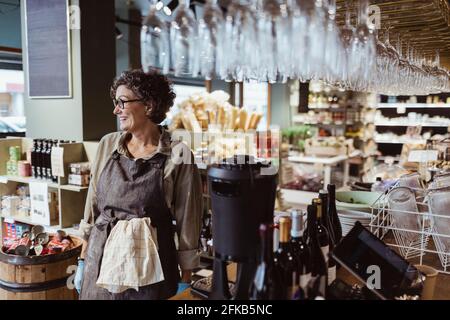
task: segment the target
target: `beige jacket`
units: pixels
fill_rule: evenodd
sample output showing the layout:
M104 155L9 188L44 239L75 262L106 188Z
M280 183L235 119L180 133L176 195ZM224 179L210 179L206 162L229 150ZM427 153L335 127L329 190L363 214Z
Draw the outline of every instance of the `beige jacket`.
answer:
M200 174L195 164L191 150L183 143L171 141L170 133L162 126L162 132L157 149L149 158L160 152L168 156L164 170L164 181L165 199L177 224L178 248L178 261L182 270L188 270L198 267L199 261L198 249L200 233L202 224L202 186ZM80 233L83 238L88 240L91 229L99 213L96 207L97 200L96 188L99 177L111 154L117 149L120 154L131 157L125 145L128 134L121 132L109 133L101 139L98 148L96 158L91 167L91 180L88 192L84 214L84 218L80 223Z

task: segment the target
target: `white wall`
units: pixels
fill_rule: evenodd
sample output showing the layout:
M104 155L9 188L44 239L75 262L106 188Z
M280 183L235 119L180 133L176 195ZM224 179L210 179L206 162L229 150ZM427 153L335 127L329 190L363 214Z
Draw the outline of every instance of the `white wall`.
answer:
M83 141L82 114L81 67L80 44L80 30L71 30L72 95L71 99L30 99L28 93L28 76L27 53L25 32L25 13L23 0L21 0L22 45L23 51L23 63L25 78L25 93L24 97L25 113L27 120L27 137L34 138L44 138L70 140ZM71 0L69 4L78 5L78 0Z

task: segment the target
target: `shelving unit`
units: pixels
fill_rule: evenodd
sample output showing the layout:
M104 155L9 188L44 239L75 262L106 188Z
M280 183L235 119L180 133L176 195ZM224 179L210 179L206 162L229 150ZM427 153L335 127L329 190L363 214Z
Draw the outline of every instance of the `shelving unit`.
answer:
M58 177L58 183L28 177L12 176L5 175L6 171L6 164L8 157L8 151L10 146L21 146L22 150L22 158L25 158L24 153L32 146L32 139L26 138L8 138L4 139L0 139L0 196L14 194L18 186L37 182L46 184L49 190L53 190L57 192L58 200L58 213L57 220L50 223L50 225L44 225L47 232L55 232L61 228L70 234L77 234L77 230L73 228L75 224L78 224L83 217L84 211L84 206L86 199L88 187L82 187L68 184L69 163L77 162L92 161L95 156L98 144L97 142L84 142L60 144L63 149L63 155L64 177ZM30 225L34 225L31 217L9 216L0 216L1 228L3 233L3 222L18 222Z
M394 109L405 107L403 108L412 109L416 109L414 108L422 109L426 108L437 109L445 108L450 109L450 104L439 103L435 104L419 103L379 103L376 108L379 109L389 108L387 109L396 108Z
M391 140L375 139L375 142L379 144L397 144L414 143L424 144L427 142L424 140L405 140L407 139L399 140Z
M389 134L384 138L376 137L375 141L378 145L378 150L385 156L399 156L404 144L425 144L426 142L423 136L423 132L430 132L432 136L438 134L443 135L450 131L450 103L442 103L448 100L449 94L442 93L438 95L440 102L428 103L430 100L430 96L416 96L415 101L407 96L400 96L395 98L397 102L392 103L392 98L383 95L379 96L378 103L374 105L377 113L381 113L383 119L378 118L374 123L378 133L393 133L392 138L388 139ZM410 138L405 135L407 127L420 127L422 128L422 137ZM401 121L396 120L397 117L408 117L408 113L418 113L418 118L411 118L419 120L409 122L405 119ZM428 115L429 118L420 117L420 115ZM385 121L386 117L392 119L392 121ZM413 101L416 103L411 103L407 101ZM442 119L432 117L441 117Z
M406 123L384 122L375 122L375 126L384 126L403 127L415 126L430 127L449 127L450 125L450 123L446 124L426 123Z
M282 159L288 162L294 167L303 168L298 170L298 181L283 184L282 191L284 202L306 204L318 193L301 190L308 179L301 176L308 174L308 166L315 166L310 169L317 173L320 171L325 185L331 182L336 182L340 188L342 182L345 186L350 179L350 175L358 176L373 164L375 157L376 146L373 140L373 134L367 134L374 131L373 119L367 111L369 105L376 105L375 96L363 93L340 90L312 80L309 85L310 90L303 93L303 101L300 96L300 105L297 112L292 113L291 118L292 125L309 125L317 131L322 131L320 135L343 136L349 139L353 139L353 146L360 153L335 157L316 157L292 156ZM297 145L296 141L289 141L295 151ZM307 185L306 190L317 189ZM369 148L365 146L370 139ZM335 170L336 165L340 170ZM366 129L370 126L370 130Z

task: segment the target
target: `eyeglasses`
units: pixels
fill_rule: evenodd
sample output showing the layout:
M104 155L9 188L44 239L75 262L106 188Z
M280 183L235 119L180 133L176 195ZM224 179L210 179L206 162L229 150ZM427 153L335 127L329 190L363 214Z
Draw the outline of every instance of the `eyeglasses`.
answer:
M117 99L113 98L112 101L113 101L113 105L114 107L118 106L119 108L123 110L125 107L125 103L135 102L142 101L141 99L128 100L124 100L120 98Z

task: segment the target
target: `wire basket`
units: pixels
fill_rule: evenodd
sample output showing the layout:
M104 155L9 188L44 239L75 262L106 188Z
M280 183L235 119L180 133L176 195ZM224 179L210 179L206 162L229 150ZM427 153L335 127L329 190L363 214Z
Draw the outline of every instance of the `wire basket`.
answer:
M437 219L441 223L443 218L450 226L450 207L448 215L431 214L427 201L427 197L419 197L417 203L417 212L389 208L388 197L389 192L385 192L371 205L372 215L370 226L371 232L381 239L388 245L396 249L404 258L413 263L432 265L436 269L441 272L450 274L450 232L446 234L439 233L435 223ZM417 221L417 227L406 226L400 221L399 217L403 217L410 220ZM399 187L395 185L390 191Z

